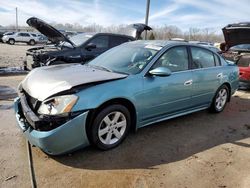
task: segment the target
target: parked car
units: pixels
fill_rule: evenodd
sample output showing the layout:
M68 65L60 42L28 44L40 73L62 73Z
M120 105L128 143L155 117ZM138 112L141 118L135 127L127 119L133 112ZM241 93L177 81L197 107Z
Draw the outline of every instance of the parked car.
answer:
M37 33L31 33L32 36L36 38L37 43L44 44L42 43L46 44L48 42L48 38L45 36L41 34Z
M136 36L134 37L126 35L119 34L105 33L83 33L75 35L69 38L63 34L63 31L59 31L50 25L43 21L37 18L33 17L27 20L27 24L32 27L37 29L41 33L48 37L48 39L55 45L48 45L50 46L32 48L27 51L26 55L26 59L24 62L24 68L30 70L36 67L67 63L85 63L93 59L102 53L106 51L111 48L126 42L132 41L138 39L144 30L151 30L150 27L143 24L134 24L133 26L136 30Z
M72 151L91 144L100 149L106 150L118 146L125 138L130 130L135 130L141 127L179 116L206 109L219 113L224 109L231 96L238 87L238 66L229 63L216 53L204 47L183 42L165 41L134 41L113 48L86 64L59 65L35 69L29 73L19 86L19 97L15 101L15 111L18 124L26 138L34 145L40 148L48 154L55 155Z
M13 45L17 42L19 42L26 43L30 45L34 45L36 44L38 40L36 36L35 38L30 32L14 32L11 34L7 34L2 37L3 42L8 43L12 45Z
M235 62L239 67L240 73L239 75L240 87L243 87L250 88L250 31L250 23L244 23L230 24L223 28L223 32L225 40L225 44L222 46L224 47L222 55L227 59Z
M0 32L0 42L3 42L2 37L5 35L11 35L15 33L13 32L7 32L3 31L5 32Z

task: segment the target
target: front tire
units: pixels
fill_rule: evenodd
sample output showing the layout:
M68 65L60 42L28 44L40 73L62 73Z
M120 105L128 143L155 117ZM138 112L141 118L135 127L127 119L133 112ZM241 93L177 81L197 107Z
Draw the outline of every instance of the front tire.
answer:
M9 44L14 45L15 44L15 40L13 39L9 39L8 42Z
M127 108L126 107L121 105L116 104L114 105L108 106L101 110L94 118L92 126L90 128L91 134L91 140L94 145L98 148L104 150L112 149L113 148L117 146L124 140L127 135L130 128L131 122L131 117L129 112Z
M227 86L226 85L222 85L217 91L214 98L212 103L210 107L210 111L217 113L222 112L224 109L228 101L229 95L229 90Z

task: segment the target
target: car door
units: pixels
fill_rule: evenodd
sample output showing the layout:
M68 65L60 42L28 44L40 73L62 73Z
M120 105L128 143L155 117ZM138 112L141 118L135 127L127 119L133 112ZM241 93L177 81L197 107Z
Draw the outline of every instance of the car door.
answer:
M147 74L144 78L144 99L145 103L143 104L144 108L142 121L145 123L151 122L165 117L174 115L181 112L185 112L187 110L192 107L191 101L192 87L192 72L189 68L189 57L188 52L186 46L178 46L167 50L156 62L151 68L151 70L158 67L165 67L172 71L171 75L166 77L154 76Z
M204 48L196 47L190 47L191 57L192 55L192 61L191 66L192 64L193 80L193 87L192 102L196 107L200 106L200 107L209 105L211 102L216 91L220 85L221 84L221 80L223 77L223 67L221 66L220 59L217 54L214 53Z
M109 36L107 35L99 35L94 37L90 40L89 41L84 47L83 52L83 57L84 61L88 61L93 59L102 53L109 49ZM88 49L86 49L86 47L88 44L92 44L96 45L96 48Z
M30 37L29 33L20 33L20 39L18 39L18 41L23 42L28 42L30 38Z
M17 33L16 38L15 36L15 41L19 41L17 42L23 41L23 33Z

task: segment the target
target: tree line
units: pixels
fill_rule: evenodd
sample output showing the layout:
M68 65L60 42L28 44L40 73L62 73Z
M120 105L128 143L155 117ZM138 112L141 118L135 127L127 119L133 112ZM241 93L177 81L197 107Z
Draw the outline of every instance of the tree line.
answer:
M157 26L153 27L153 30L148 32L147 37L147 39L152 40L168 40L174 38L181 38L188 41L197 41L218 42L223 42L224 40L222 33L218 33L215 28L198 28L192 27L191 29L190 27L188 31L182 31L179 27L172 25L166 25L162 26ZM49 23L53 26L58 29L67 31L86 32L110 32L115 33L130 34L131 30L131 26L127 25L113 25L105 27L101 25L97 24L93 24L85 26L83 26L77 23L72 24L68 23L64 24L58 23ZM36 30L27 26L23 26L19 27L20 32L21 31L29 31L36 32ZM0 30L6 30L13 31L15 30L15 25L11 25L6 27L1 26Z

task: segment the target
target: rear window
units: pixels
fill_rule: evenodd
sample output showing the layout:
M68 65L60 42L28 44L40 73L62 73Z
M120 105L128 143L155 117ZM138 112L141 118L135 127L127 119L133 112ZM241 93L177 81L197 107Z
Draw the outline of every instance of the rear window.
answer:
M119 45L123 43L131 41L131 39L125 37L117 36L110 36L110 46L111 48Z

